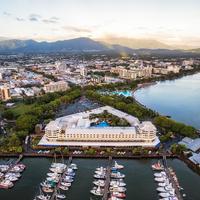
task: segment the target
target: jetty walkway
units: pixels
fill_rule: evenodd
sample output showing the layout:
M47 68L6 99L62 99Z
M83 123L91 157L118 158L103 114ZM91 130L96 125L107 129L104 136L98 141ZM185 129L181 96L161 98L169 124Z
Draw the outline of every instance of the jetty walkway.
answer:
M183 200L183 198L177 185L174 180L174 179L171 174L168 167L167 162L166 156L164 154L163 157L163 163L165 170L166 173L169 179L172 184L172 185L175 190L175 192L177 196L178 200Z
M67 170L69 166L72 162L72 156L70 156L68 160L66 169L63 173L59 180L58 184L55 186L54 191L51 196L50 200L56 200L56 196L58 189L65 174L65 173Z
M107 165L106 173L106 177L104 189L104 192L102 200L108 200L109 196L109 192L110 182L111 172L112 162L112 158L113 157L109 156L108 167Z

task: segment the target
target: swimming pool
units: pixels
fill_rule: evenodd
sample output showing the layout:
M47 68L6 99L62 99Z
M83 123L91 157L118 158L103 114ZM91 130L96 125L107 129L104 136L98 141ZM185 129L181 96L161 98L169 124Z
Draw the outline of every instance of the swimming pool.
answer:
M103 121L98 124L93 127L102 127L100 128L105 127L109 127L110 126L107 122Z
M121 95L125 97L132 97L132 92L127 90L128 91L116 91L112 92L112 94Z

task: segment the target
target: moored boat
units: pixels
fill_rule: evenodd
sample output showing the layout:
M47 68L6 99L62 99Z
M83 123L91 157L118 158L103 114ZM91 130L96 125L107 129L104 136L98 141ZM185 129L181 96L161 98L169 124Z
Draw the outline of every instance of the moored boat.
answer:
M164 167L160 162L159 160L158 162L152 165L152 169L156 171L160 171L164 170Z
M125 167L123 165L119 165L115 160L114 165L112 168L113 169L123 169Z
M4 180L0 182L0 188L4 189L8 189L13 187L15 185L9 180Z
M103 189L102 189L98 186L99 187L94 187L91 191L90 189L90 193L96 196L103 196Z
M61 185L59 186L58 187L58 188L64 191L70 190L69 189L69 187Z

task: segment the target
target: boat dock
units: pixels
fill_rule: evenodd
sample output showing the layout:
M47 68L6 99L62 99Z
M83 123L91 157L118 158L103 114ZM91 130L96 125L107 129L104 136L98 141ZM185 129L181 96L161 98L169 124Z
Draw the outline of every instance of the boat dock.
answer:
M63 173L59 181L54 190L53 194L51 196L50 200L56 200L56 196L58 189L58 188L60 185L62 178L63 180L64 175L67 170L68 166L72 163L72 156L70 156L67 163L67 168L66 169Z
M175 192L177 196L178 200L183 200L183 198L178 187L177 186L177 185L174 180L174 179L171 174L168 167L167 162L166 156L164 154L163 157L163 163L165 170L166 173L169 179L172 184L172 185L175 190Z
M112 163L112 158L113 157L109 156L108 167L107 165L106 173L106 177L104 189L104 192L102 200L108 200L109 196L109 192L110 182L111 171Z
M19 155L18 159L12 164L10 165L8 169L4 174L5 175L1 177L0 181L4 179L6 174L7 173L16 165L23 159L23 154Z

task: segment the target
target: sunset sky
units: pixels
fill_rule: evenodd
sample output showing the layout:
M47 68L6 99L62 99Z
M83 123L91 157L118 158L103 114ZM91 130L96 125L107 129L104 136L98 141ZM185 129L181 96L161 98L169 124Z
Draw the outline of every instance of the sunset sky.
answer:
M55 40L60 40L78 37L103 38L115 36L116 37L143 38L150 39L155 39L168 44L180 44L196 46L200 46L200 0L0 0L0 37L26 39L46 40L50 41Z

